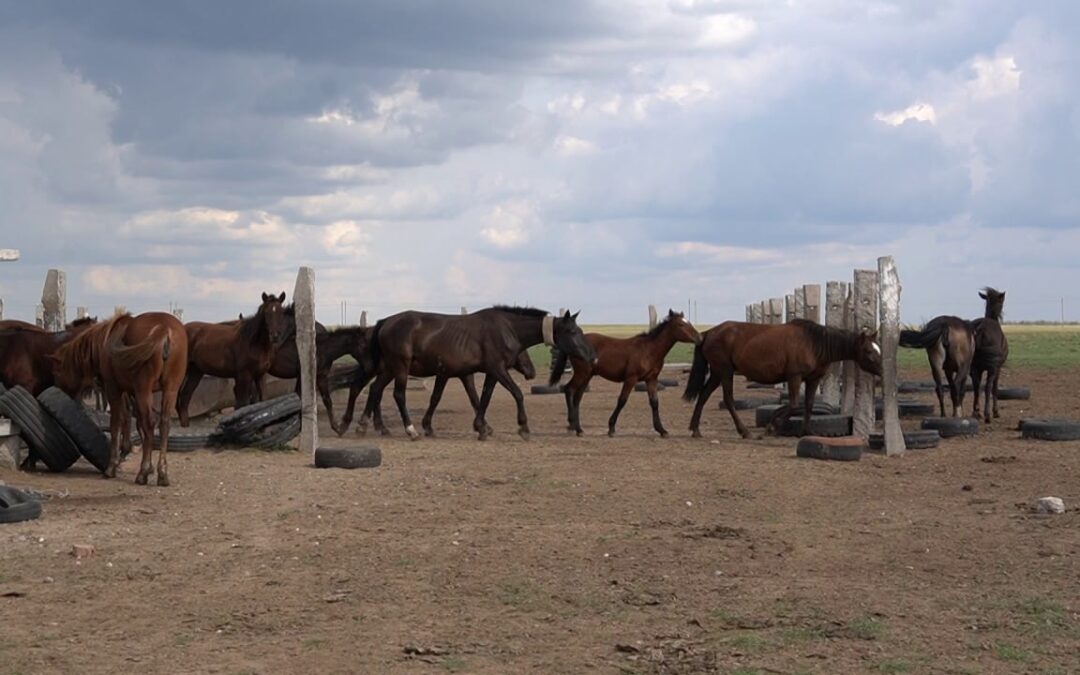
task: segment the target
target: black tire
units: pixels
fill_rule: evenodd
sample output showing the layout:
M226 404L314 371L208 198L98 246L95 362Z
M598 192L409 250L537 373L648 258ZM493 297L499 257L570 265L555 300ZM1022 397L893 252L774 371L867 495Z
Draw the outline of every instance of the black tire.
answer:
M853 418L849 415L816 415L811 418L810 435L825 437L837 437L850 436L852 432ZM803 435L803 418L799 416L791 416L776 430L777 435L787 437L798 437Z
M924 430L911 430L903 432L906 449L926 449L938 447L941 437L937 430L931 429ZM870 450L884 450L884 436L880 433L873 433L869 435L868 446Z
M1021 438L1054 441L1080 440L1080 421L1065 420L1061 419L1039 420L1028 419L1021 421Z
M284 445L297 436L301 430L301 416L297 414L268 426L258 431L244 436L241 443L245 446L267 449L276 448Z
M1030 400L1031 392L1028 387L1009 387L1007 388L999 388L998 395L998 399L1003 400Z
M314 463L317 468L340 468L349 469L377 467L381 465L381 450L376 447L358 447L356 448L317 448L315 452Z
M757 397L751 398L734 399L733 403L735 410L748 410L755 409L761 406L770 405L777 405L778 397ZM727 409L721 396L718 405L721 409Z
M271 400L250 406L230 414L229 419L223 419L219 425L219 431L222 438L228 442L241 442L244 436L300 412L301 406L300 396L291 393ZM247 414L236 415L239 411Z
M680 384L679 380L672 378L659 378L658 380L659 384L665 387L677 388Z
M39 404L33 396L19 385L10 389L0 396L0 411L14 421L19 427L23 438L34 456L42 460L51 472L64 472L80 458L79 449L67 434Z
M800 439L796 448L796 456L806 458L839 461L858 461L866 447L865 441L860 438L848 436L840 438L830 438L818 436L807 436Z
M926 417L934 415L938 410L938 406L932 402L928 402L909 400L902 400L897 402L898 412L900 418ZM875 418L879 420L883 418L883 401L875 401Z
M42 509L40 501L20 490L9 486L0 485L0 523L13 523L36 519L41 515Z
M772 419L780 408L785 407L781 404L768 404L759 406L755 410L755 426L760 427L768 426ZM840 412L832 406L824 403L815 403L812 413L815 417L826 415L834 415ZM802 411L802 407L800 406L793 410L793 415L801 415Z
M107 470L110 460L111 451L108 439L81 404L56 387L49 387L38 396L38 402L74 442L80 453L94 466L103 473Z
M746 384L747 389L773 389L777 386L774 384L767 384L750 381Z
M634 387L634 391L639 392L643 392L647 391L647 382L637 382ZM667 387L663 384L658 381L657 386L657 391L662 391Z
M978 434L979 428L979 423L977 419L972 417L928 417L923 420L921 424L922 429L936 429L942 438L948 438L958 436L972 436Z
M531 394L536 395L544 395L561 394L563 385L558 384L554 385L532 385L530 389Z
M205 427L195 427L181 428L174 426L170 428L168 452L191 452L205 448L218 447L224 443L216 430ZM142 445L141 435L137 432L133 432L131 439L133 445ZM160 431L155 429L155 448L160 447Z
M897 387L897 391L900 393L918 393L935 392L935 385L933 382L913 381L900 381Z

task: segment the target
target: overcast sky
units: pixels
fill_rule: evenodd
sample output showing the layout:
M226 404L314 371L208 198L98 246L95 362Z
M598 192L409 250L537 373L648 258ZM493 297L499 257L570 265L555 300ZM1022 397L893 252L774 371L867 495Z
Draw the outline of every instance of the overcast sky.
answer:
M980 315L979 286L1007 289L1007 318L1056 320L1063 295L1068 319L1080 319L1080 2L780 0L350 0L192 2L0 0L0 247L21 248L21 262L0 264L0 290L8 317L32 317L49 266L67 271L70 315L78 304L104 315L117 303L139 311L181 304L188 319L224 319L255 310L261 291L292 291L298 265L315 267L319 319L336 323L347 300L350 321L409 308L449 311L501 302L581 309L584 322L644 322L647 303L679 308L696 299L700 324L743 317L745 304L803 284L850 278L853 267L875 267L878 255L895 255L903 286L903 319L914 322L941 313Z

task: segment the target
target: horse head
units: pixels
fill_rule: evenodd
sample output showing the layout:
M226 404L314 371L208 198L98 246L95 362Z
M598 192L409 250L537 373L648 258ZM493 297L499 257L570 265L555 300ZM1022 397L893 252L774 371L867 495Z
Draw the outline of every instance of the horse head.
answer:
M1004 301L1006 293L1003 291L999 291L991 287L986 287L979 293L979 297L986 301L984 317L991 318L1001 321Z
M522 350L512 364L512 368L518 371L524 376L526 380L533 380L536 376L536 372L535 367L527 350Z
M855 360L861 369L871 374L878 376L882 376L883 372L881 348L877 342L877 331L871 332L863 331L858 336L856 340L856 356Z
M553 322L553 336L555 345L560 351L592 363L597 363L597 354L591 344L586 340L583 332L576 322L577 317L580 312L572 314L567 310L563 316L555 318Z
M89 329L103 324L87 324L75 338L66 343L48 357L53 373L53 378L55 385L73 397L86 390L94 384L94 366L93 362L94 348L94 341L101 332Z
M284 291L278 296L262 293L262 302L257 313L263 322L271 342L275 345L279 345L287 335L287 322L283 305L286 295Z
M669 308L669 312L666 321L673 331L676 341L698 344L702 342L702 337L696 329L685 317L684 313L675 311Z

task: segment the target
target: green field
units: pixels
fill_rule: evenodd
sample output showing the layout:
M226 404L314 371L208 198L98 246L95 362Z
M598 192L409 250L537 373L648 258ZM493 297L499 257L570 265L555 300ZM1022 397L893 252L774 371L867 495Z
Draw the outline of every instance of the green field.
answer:
M1005 325L1010 350L1007 367L1032 369L1080 368L1080 325ZM596 332L619 337L634 336L647 328L643 325L623 324L583 326L585 332ZM900 349L899 368L906 369L927 366L926 354L921 350ZM691 362L693 352L692 345L679 343L673 348L667 358L667 362ZM550 351L543 345L531 348L529 353L537 368L541 370L550 366Z

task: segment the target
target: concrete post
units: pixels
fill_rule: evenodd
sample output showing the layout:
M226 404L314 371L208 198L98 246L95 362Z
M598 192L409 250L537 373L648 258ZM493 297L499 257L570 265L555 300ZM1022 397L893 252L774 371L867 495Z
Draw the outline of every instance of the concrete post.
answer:
M39 304L35 308L35 325L41 328L45 328L44 315L44 309L43 305Z
M826 285L826 298L825 325L830 328L843 329L844 325L845 283L830 280ZM841 402L841 386L842 362L831 364L822 382L821 389L821 395L824 401L832 405L840 406Z
M461 305L460 310L461 315L464 315L468 314L468 311L466 307Z
M887 455L895 455L905 453L906 447L898 415L897 396L897 355L900 326L900 302L901 286L894 261L891 256L878 257L879 297L879 324L878 343L882 351L882 363L883 415L885 450Z
M66 323L66 274L61 270L49 268L42 294L43 318L43 325L46 330L56 332L63 330Z
M367 310L362 310L359 321L359 326L362 328L366 328L368 324Z
M821 324L821 286L818 284L809 284L803 286L804 300L804 311L803 318Z
M312 456L318 444L316 389L316 375L317 371L315 321L315 293L314 270L309 267L299 267L293 298L295 306L296 340L300 366L301 404L301 421L300 450Z
M790 322L797 317L795 306L795 294L787 294L785 297L785 322Z
M88 308L84 306L77 306L76 315L76 319L80 319L87 318L89 315Z
M752 322L752 305L745 305L745 320L748 324Z
M804 319L806 315L806 296L804 287L799 287L794 290L794 297L795 309L794 313L796 318Z
M4 299L0 298L0 320L3 320L4 314L4 307L3 300Z
M841 410L843 414L854 415L854 401L856 385L856 372L858 368L854 362L848 360L843 362L841 370ZM852 284L845 282L843 286L844 302L843 311L844 329L855 332L856 326L854 304L854 290Z
M648 309L649 329L651 330L658 325L658 316L656 308L653 304L648 305Z
M763 303L758 302L751 305L752 316L751 321L752 323L759 324L764 322L764 312Z
M769 306L769 323L775 325L782 324L784 317L784 300L781 296L777 298L770 298L768 302Z
M854 276L854 289L855 323L857 332L875 332L877 329L878 273L872 270L856 270ZM853 434L866 438L873 431L875 419L874 392L874 376L855 366L856 376L853 418Z

